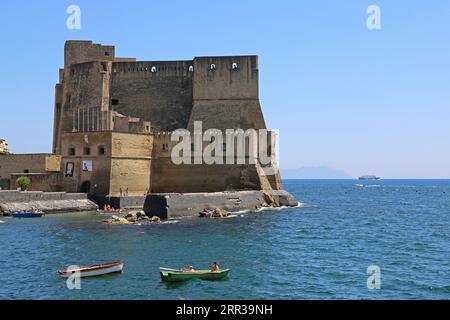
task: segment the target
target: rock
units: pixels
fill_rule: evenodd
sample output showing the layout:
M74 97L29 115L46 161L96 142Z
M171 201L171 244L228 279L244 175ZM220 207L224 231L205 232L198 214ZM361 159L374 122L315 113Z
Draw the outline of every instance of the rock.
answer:
M136 213L136 217L139 219L144 219L142 218L147 217L144 211L139 211Z
M199 216L202 217L212 217L213 213L213 210L208 208L204 208L206 209L203 209L203 211L199 212Z
M132 212L128 213L125 217L127 219L132 219L137 220L137 212Z
M226 210L218 208L214 209L214 210L212 214L212 217L219 218L223 218L229 216L229 214Z
M267 205L271 206L275 206L277 205L275 200L273 196L273 195L266 191L263 191L263 193L264 199Z
M113 224L131 224L133 223L127 220L127 219L116 216L112 216L111 219L102 220L104 221L102 222Z
M272 193L274 200L275 198L276 203L278 206L287 207L294 207L298 206L298 200L291 194L284 190L274 190Z
M158 223L162 220L157 216L152 216L154 217L150 218L151 223L152 222Z

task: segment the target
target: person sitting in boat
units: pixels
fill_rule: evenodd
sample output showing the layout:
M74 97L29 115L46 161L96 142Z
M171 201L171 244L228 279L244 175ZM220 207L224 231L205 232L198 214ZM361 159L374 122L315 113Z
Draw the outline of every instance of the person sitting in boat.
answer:
M194 266L190 266L184 271L187 272L195 272L195 271L193 267Z
M212 267L211 270L213 272L219 272L220 269L218 264L216 263L218 262L214 262Z

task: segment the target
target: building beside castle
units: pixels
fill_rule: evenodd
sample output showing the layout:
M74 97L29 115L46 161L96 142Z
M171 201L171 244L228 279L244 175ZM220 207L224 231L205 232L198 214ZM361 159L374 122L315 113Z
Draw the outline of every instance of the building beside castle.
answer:
M9 148L8 144L5 139L0 139L0 154L8 154L9 152Z
M126 196L140 196L151 193L161 193L214 192L230 190L282 190L278 168L270 175L264 174L261 164L174 164L171 160L171 151L175 143L170 140L170 133L177 129L186 129L192 132L196 121L201 121L203 130L212 129L267 129L259 101L258 76L258 56L198 57L192 60L172 61L137 61L133 58L120 58L115 56L115 47L96 44L89 41L67 41L64 50L64 67L59 70L59 80L55 88L53 154L25 155L0 154L0 179L3 187L15 188L15 178L20 175L29 175L32 181L32 190L78 192L117 197Z

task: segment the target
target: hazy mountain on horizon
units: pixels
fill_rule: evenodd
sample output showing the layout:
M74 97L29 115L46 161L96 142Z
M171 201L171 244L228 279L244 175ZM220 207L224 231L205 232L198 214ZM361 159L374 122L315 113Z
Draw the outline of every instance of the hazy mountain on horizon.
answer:
M323 166L316 166L314 167L303 167L295 169L287 169L281 170L281 175L283 179L356 179L342 170L327 167Z

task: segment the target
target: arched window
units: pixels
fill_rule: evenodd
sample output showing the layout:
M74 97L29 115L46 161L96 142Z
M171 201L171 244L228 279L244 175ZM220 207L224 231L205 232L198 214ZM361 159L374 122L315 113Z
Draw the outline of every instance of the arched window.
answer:
M188 70L190 71L188 72L193 72L194 71L194 67L191 65L190 65Z
M158 72L157 71L157 67L156 66L152 66L151 68L151 72L154 73Z
M232 63L231 68L233 70L239 69L238 68L238 64L236 63Z
M216 70L217 66L216 68L216 64L212 63L211 65L210 63L210 69L211 71Z

